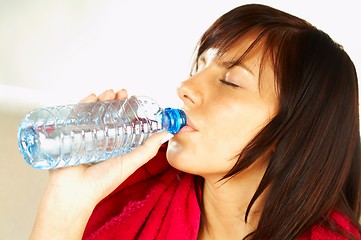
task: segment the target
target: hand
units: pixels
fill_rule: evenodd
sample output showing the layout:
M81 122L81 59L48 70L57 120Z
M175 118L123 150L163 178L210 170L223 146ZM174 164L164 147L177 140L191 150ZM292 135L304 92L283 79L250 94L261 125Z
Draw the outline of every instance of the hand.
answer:
M169 133L161 132L153 135L141 146L131 152L119 157L117 157L92 165L82 165L50 170L49 184L43 198L33 230L32 237L38 239L45 239L50 236L53 240L55 236L59 236L59 239L80 239L88 219L92 211L97 203L111 192L135 171L141 166L154 157L163 142L173 136ZM127 98L127 93L124 89L116 93L112 90L108 90L97 96L93 94L83 99L81 102L89 102L102 101Z

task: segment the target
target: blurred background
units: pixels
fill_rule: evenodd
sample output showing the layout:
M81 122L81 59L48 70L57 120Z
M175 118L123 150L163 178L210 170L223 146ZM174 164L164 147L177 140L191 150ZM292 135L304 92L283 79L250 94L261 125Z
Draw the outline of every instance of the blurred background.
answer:
M192 54L196 43L203 32L217 17L236 6L252 2L248 1L185 0L177 1L155 0L151 1L141 0L67 0L59 1L31 0L0 0L0 160L3 165L0 169L0 214L0 225L1 239L28 239L42 193L45 188L48 176L47 172L33 169L24 162L17 146L17 126L25 114L34 108L53 105L75 103L92 92L98 94L105 90L126 88L131 94L152 96L163 106L177 106L178 102L175 92L178 83L188 76ZM281 9L305 19L326 32L336 41L340 43L352 58L359 74L361 70L361 37L358 33L360 17L355 1L290 1L252 1L265 4Z

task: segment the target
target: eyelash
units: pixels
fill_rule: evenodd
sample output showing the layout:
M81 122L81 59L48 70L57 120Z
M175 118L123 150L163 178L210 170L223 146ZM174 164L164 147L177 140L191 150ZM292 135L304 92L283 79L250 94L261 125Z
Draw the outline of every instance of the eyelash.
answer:
M227 81L223 79L218 80L221 82L221 83L234 88L238 88L241 87L233 83Z

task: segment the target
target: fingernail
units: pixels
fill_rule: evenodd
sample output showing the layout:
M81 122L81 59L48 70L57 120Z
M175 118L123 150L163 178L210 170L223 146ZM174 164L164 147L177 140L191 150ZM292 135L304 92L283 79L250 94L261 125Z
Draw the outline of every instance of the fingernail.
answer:
M170 133L166 134L168 135L163 136L162 140L162 144L166 142L172 138L174 137L174 135Z

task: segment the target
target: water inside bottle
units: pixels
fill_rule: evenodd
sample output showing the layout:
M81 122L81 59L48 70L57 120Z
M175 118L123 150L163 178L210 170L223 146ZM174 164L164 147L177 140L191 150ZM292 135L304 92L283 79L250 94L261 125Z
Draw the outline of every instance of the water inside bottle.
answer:
M18 144L21 152L26 162L35 168L42 169L49 169L82 164L92 163L102 161L112 157L119 156L124 154L143 144L148 137L155 132L167 130L173 133L178 132L181 127L185 125L186 118L183 111L169 108L164 111L157 105L155 101L146 97L137 98L132 97L126 100L117 100L105 102L98 102L52 107L33 110L24 118L19 127L18 134Z

